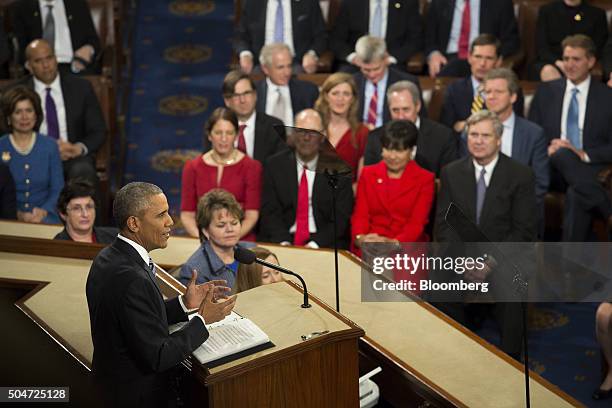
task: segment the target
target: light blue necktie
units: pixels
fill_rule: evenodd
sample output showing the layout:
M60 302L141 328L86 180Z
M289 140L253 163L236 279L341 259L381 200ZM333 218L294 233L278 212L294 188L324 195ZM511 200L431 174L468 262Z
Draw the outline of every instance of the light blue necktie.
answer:
M381 0L377 0L377 3L375 8L372 22L372 26L370 32L371 35L382 39L382 9Z
M284 35L284 20L282 0L278 0L278 3L275 17L274 40L275 43L283 43Z
M477 182L477 186L476 209L476 223L479 224L481 214L486 194L487 187L485 181L485 177L486 171L484 167L483 167L480 173L480 176Z
M567 138L574 147L578 149L582 147L580 139L579 120L579 105L577 97L578 92L579 92L578 88L572 89L572 94L569 106L566 123L566 134Z

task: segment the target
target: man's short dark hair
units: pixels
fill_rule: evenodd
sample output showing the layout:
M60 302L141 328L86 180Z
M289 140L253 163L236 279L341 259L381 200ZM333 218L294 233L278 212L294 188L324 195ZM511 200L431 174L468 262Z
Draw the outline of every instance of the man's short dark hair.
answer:
M418 131L414 123L407 120L392 120L385 125L383 133L381 137L381 144L385 149L398 150L405 150L413 148L416 145L418 137Z
M131 182L123 187L116 193L113 205L113 215L120 230L124 230L127 225L127 221L130 216L142 216L143 212L150 206L150 197L159 194L163 194L162 189L153 184L144 182Z
M583 34L576 34L565 37L561 44L562 48L562 52L567 47L578 48L583 48L586 52L587 56L591 57L595 57L597 52L596 46L592 39L588 36Z
M91 197L95 201L95 195L96 191L94 185L90 181L83 179L78 179L78 178L68 182L64 187L60 193L57 204L57 209L59 213L64 215L67 214L67 206L72 199L84 197Z
M499 39L493 35L488 33L484 33L479 35L475 38L470 46L470 53L473 53L475 46L484 46L489 45L494 46L496 54L499 58L500 54L501 43Z
M252 90L256 90L254 82L251 77L247 74L240 70L231 70L225 77L222 86L222 93L224 98L230 98L235 92L236 84L240 81L244 79L248 80Z

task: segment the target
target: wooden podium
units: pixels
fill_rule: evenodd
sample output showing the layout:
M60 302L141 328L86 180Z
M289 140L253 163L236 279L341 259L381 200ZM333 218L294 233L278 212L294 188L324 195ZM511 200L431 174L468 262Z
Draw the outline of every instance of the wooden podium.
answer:
M192 376L198 380L193 388L194 400L202 402L193 406L231 407L359 407L358 339L365 334L363 330L312 296L310 298L311 308L301 308L303 297L301 289L291 282L281 282L276 284L261 286L239 294L235 311L250 319L266 333L276 346L208 370L192 357ZM303 341L301 335L310 335L316 332L326 334L314 335L308 340Z

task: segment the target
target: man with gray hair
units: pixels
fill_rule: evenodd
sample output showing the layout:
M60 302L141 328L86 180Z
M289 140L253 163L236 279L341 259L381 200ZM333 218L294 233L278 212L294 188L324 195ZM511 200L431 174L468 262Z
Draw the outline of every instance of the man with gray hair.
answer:
M155 407L164 406L176 398L169 393L173 370L209 337L205 325L221 320L231 312L236 300L234 296L221 303L214 300L230 288L223 287L224 281L212 281L202 285L196 285L197 272L195 271L184 295L165 301L156 283L156 268L148 253L153 250L166 247L173 221L168 212L168 203L161 189L150 183L132 182L117 191L113 207L114 216L121 231L112 244L101 251L94 260L87 279L86 290L94 349L92 365L93 379L105 406ZM188 321L187 314L192 312L197 315L177 331L169 335L168 326L181 321Z
M405 72L400 71L389 66L391 62L383 39L367 35L359 38L355 45L355 63L361 70L353 76L358 89L360 106L359 110L361 119L371 130L381 126L391 119L385 97L387 87L400 80L406 80L412 82L418 86L418 78ZM425 118L426 114L423 106L421 115Z
M264 46L261 51L260 60L262 71L267 77L257 83L257 97L256 110L278 118L288 126L292 126L294 113L313 107L319 93L317 86L310 82L302 81L292 77L292 56L290 48L284 43L272 43Z
M419 117L422 105L418 87L410 81L403 80L395 83L387 89L387 100L392 120L407 120L413 122L419 131L417 144L413 151L416 162L423 168L432 172L438 177L442 168L447 164L457 159L457 140L450 129L436 122L424 117ZM369 132L364 155L364 165L370 165L378 163L381 159L382 148L381 139L383 132L383 126Z
M446 222L445 215L451 203L459 207L468 219L474 223L491 242L533 242L536 238L536 217L535 184L533 172L530 168L512 159L500 152L502 140L503 126L496 114L486 110L482 110L467 118L467 146L469 155L446 166L441 172L434 236L437 242L457 242L461 240L456 232ZM520 358L522 347L521 343L522 335L519 303L497 303L495 307L501 332L501 349L516 359ZM464 273L463 278L474 282L482 282L488 279L489 267ZM460 323L465 324L465 310L461 308L449 313Z

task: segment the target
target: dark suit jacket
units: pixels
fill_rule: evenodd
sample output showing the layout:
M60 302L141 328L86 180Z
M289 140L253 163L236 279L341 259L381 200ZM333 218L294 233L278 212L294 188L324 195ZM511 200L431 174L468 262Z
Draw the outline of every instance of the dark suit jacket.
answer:
M456 138L450 129L431 120L421 117L420 122L419 135L417 141L417 152L414 160L423 168L433 173L438 177L442 168L447 164L458 158L457 146L457 142ZM370 165L378 163L381 159L381 154L382 150L381 139L384 129L381 127L373 130L369 133L364 155L364 165Z
M483 0L480 4L480 33L489 33L495 35L502 43L500 54L506 57L516 52L520 46L517 24L514 13L512 0ZM456 0L432 0L428 8L427 19L425 26L425 54L427 55L436 50L442 53L446 54L452 23L453 14Z
M601 164L612 163L612 90L596 80L591 78L587 101L583 133L583 148L590 158L592 164ZM549 143L551 139L560 138L563 101L566 85L566 79L562 78L554 81L542 83L538 88L532 101L529 113L529 119L542 127Z
M608 82L610 73L612 73L612 35L610 35L602 53L603 55L602 59L602 63L604 71L604 82Z
M440 122L452 129L456 122L465 120L471 115L471 108L474 97L471 76L452 82L446 89L444 100L440 116ZM516 102L513 105L514 112L519 116L524 116L524 99L522 90L519 89Z
M8 166L0 162L0 218L5 219L16 219L17 210L16 201L16 190L14 180Z
M536 210L534 182L534 175L530 168L500 153L498 162L493 171L486 194L480 219L479 227L487 238L493 242L532 242L536 236ZM475 169L470 155L447 165L441 172L435 229L435 240L441 242L459 241L457 235L447 224L443 218L451 202L455 203L473 223L476 218L476 184Z
M94 155L100 147L104 144L106 137L106 124L97 98L90 82L85 79L69 74L60 74L60 80L66 112L66 120L68 139L71 143L81 142L87 146L89 155ZM34 90L34 81L31 75L13 84L14 85L24 85Z
M263 112L256 112L255 125L254 156L253 158L264 164L267 158L282 150L287 146L274 128L274 125L283 126L283 122L278 119ZM204 140L204 152L210 150L212 146L210 141L206 138Z
M93 229L94 235L95 233L97 243L104 244L111 244L116 238L119 231L113 227L95 227L94 225ZM54 240L63 240L72 241L72 239L67 232L65 227L63 230L54 237Z
M404 67L408 59L414 54L422 50L423 46L423 28L417 0L397 0L389 2L385 40L389 54L396 58L400 67ZM355 44L360 37L369 33L369 23L370 17L369 0L352 0L342 2L341 7L330 36L330 48L334 54L336 60L345 61L348 55L354 52Z
M67 18L69 27L73 50L77 50L84 45L88 44L94 47L95 51L94 59L100 52L100 42L94 26L88 4L85 0L64 0ZM41 18L39 5L37 0L21 0L14 3L12 7L12 15L13 29L19 43L19 47L21 54L21 61L25 60L24 50L27 45L35 39L42 38L43 23Z
M293 39L295 51L295 60L301 64L302 57L308 51L312 49L320 56L327 48L327 33L318 0L291 0L291 7ZM254 56L254 62L258 65L259 52L265 44L265 28L267 4L268 0L245 0L242 7L240 19L236 34L234 48L237 53L247 50L252 52Z
M403 72L389 66L388 70L389 70L387 82L387 89L385 89L384 95L378 95L384 98L383 113L383 123L387 123L391 119L386 96L386 92L389 86L396 82L403 80L407 80L416 84L421 95L421 101L422 99L422 94L418 79L417 77L409 73ZM358 72L353 75L359 94L359 101L358 116L360 119L363 117L364 103L368 103L370 101L365 101L365 88L367 80L361 72ZM427 117L427 111L424 103L422 103L420 114L421 117Z
M535 185L536 201L538 205L543 205L544 197L548 190L550 179L547 149L548 144L544 136L544 132L542 128L534 123L520 117L516 117L512 143L512 158L524 165L531 167L535 176Z
M547 4L542 5L539 10L536 26L536 39L537 61L541 63L547 63L551 64L562 58L561 43L566 36L581 33L587 35L594 41L598 54L602 49L608 36L608 23L605 11L584 2L577 7L573 7L571 12L562 0L557 0ZM583 17L578 22L574 18L577 12Z
M167 400L165 395L168 370L176 366L208 338L208 332L200 318L193 318L183 329L168 335L168 325L188 320L176 297L165 302L161 293L142 258L129 244L117 238L112 244L101 251L94 260L87 279L86 290L94 349L92 371L97 384L110 404L125 406L163 406Z
M260 230L258 237L258 241L279 243L285 241L293 242L289 230L295 222L297 205L298 188L296 160L293 152L287 150L270 157L264 169L264 183L262 195ZM321 174L316 174L311 199L317 232L311 235L311 240L315 241L320 247L333 247L334 228L333 219L332 193L326 177ZM350 178L342 178L338 184L336 206L338 247L343 248L348 248L348 233L349 221L353 207L353 196Z
M319 93L318 87L314 84L310 82L299 80L295 78L291 78L288 85L289 87L292 107L294 115L305 109L313 107L315 102L318 97ZM267 84L265 79L260 81L256 85L257 97L256 110L259 112L265 112L267 92Z

